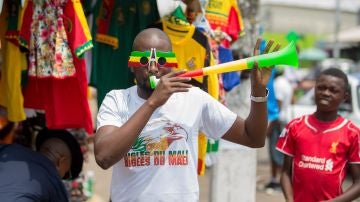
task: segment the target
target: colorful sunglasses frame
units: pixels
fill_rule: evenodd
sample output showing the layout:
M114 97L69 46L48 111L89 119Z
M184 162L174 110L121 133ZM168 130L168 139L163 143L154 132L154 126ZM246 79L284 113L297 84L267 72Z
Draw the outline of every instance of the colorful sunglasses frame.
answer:
M178 66L177 60L174 52L168 52L156 51L156 48L151 48L151 50L149 51L132 51L129 58L128 63L128 67L149 67L151 62L155 62L158 68L173 68L173 67L177 68Z

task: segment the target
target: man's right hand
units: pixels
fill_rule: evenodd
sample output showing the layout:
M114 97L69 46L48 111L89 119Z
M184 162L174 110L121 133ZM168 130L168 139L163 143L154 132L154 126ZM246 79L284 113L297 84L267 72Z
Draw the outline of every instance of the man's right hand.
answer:
M177 75L183 74L186 70L179 70L181 71L171 72L161 77L154 91L147 101L149 105L155 108L156 108L166 103L166 102L173 93L180 92L187 92L192 86L191 84L185 83L190 81L192 79L188 77L177 77Z

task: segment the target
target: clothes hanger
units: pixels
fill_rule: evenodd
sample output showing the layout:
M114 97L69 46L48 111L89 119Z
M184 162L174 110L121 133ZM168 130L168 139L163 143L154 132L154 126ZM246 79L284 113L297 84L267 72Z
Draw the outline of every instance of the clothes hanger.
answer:
M232 41L231 37L226 33L221 30L222 29L218 28L212 32L214 32L214 34L213 39L219 44L221 44L221 41L226 40L230 42Z
M168 16L167 15L166 21L172 24L182 26L189 26L191 25L187 20L185 13L183 11L181 6L179 4L172 13ZM165 25L167 29L168 29L175 32L181 33L183 34L189 32L185 30L180 30L173 28L175 27L170 27ZM178 35L181 37L183 37L183 35ZM174 33L173 34L174 36Z
M182 8L179 4L170 15L165 18L167 21L173 24L180 25L189 26L190 24L187 20L185 13L184 13Z
M184 21L185 22L189 23L185 14L183 11L181 6L179 5L178 5L175 10L171 13L171 16L175 16L175 17Z

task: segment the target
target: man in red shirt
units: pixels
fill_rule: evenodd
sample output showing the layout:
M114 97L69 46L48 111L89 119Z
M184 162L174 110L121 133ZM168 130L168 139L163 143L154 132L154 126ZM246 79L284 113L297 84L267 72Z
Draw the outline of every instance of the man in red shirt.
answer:
M317 201L326 201L332 199L332 201L351 201L360 196L360 153L359 149L360 139L359 140L360 130L350 121L337 114L339 105L349 96L347 91L348 87L348 83L347 76L340 70L333 67L322 72L316 81L315 90L315 100L317 109L314 114L302 116L291 121L286 127L281 134L277 145L277 149L285 154L283 169L281 179L281 183L286 201L304 201L308 202ZM352 173L353 183L344 193L342 189L342 185L348 170Z

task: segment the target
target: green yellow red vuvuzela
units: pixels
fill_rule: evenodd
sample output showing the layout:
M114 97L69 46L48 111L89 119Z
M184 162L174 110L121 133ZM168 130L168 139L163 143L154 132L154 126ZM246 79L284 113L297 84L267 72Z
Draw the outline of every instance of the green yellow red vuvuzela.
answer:
M276 65L288 65L294 67L298 67L298 60L295 42L291 42L291 43L281 50L267 54L259 55L251 57L230 62L220 64L192 71L187 72L177 76L182 77L191 77L202 76L212 74L216 74L234 71L239 71L248 69L252 69L256 60L259 68L268 67Z

